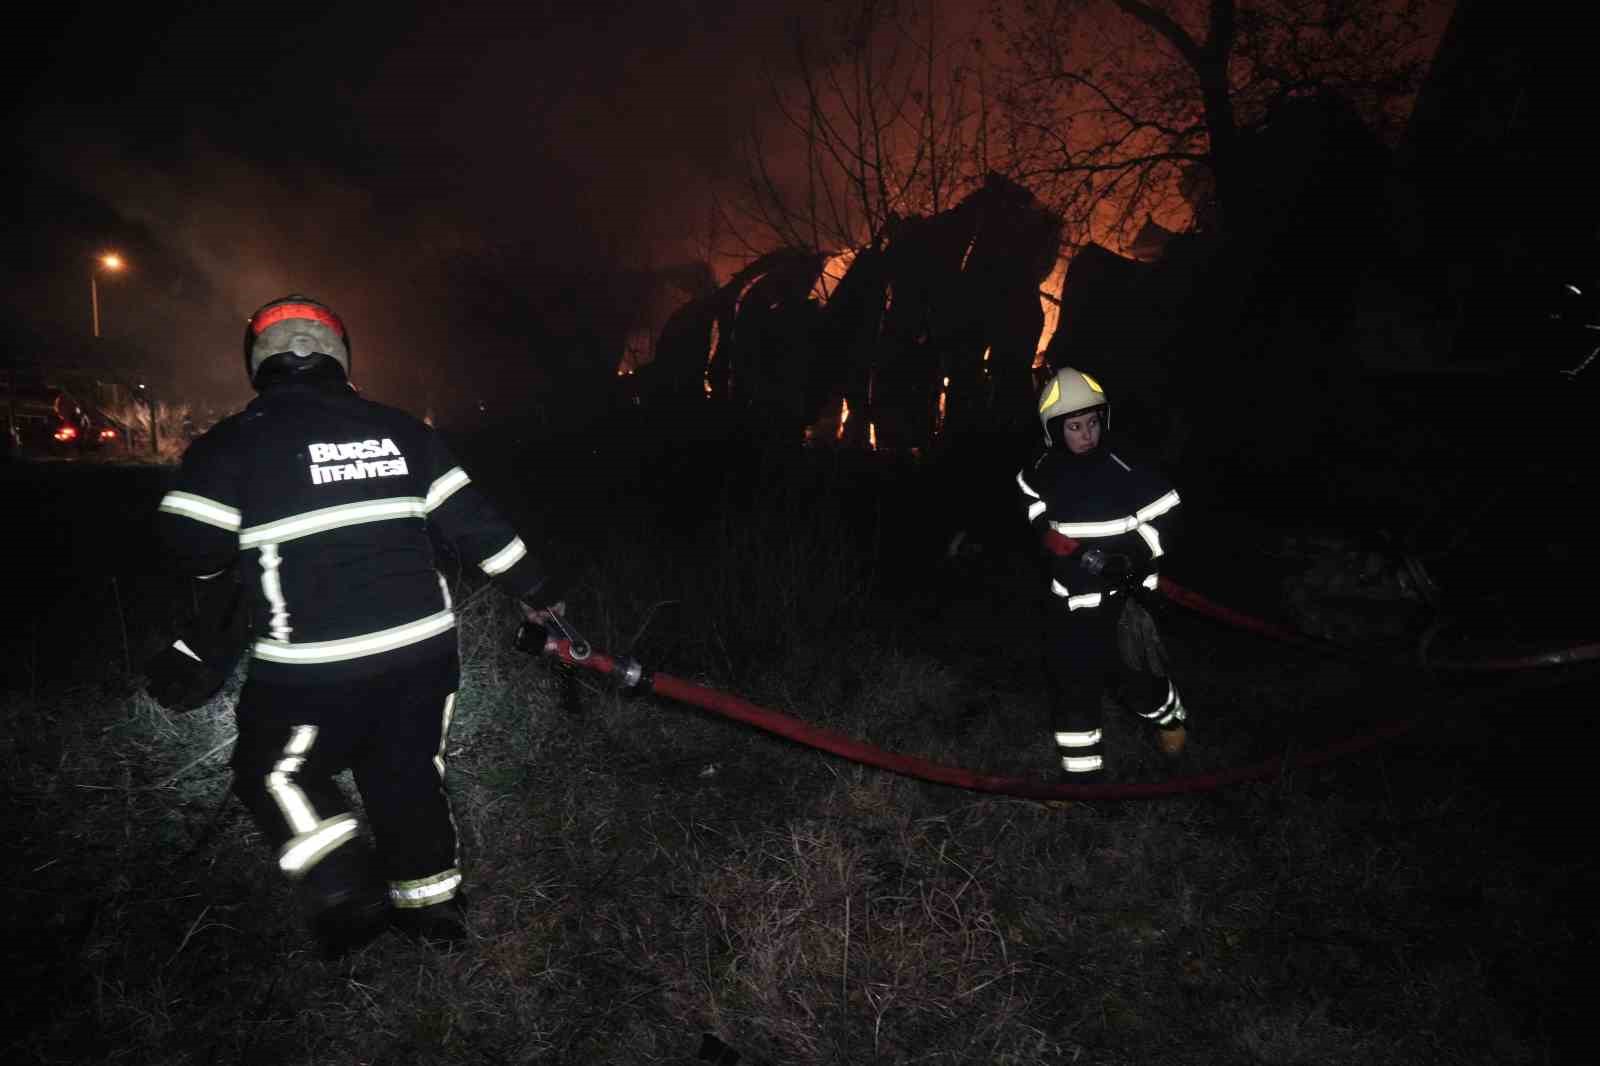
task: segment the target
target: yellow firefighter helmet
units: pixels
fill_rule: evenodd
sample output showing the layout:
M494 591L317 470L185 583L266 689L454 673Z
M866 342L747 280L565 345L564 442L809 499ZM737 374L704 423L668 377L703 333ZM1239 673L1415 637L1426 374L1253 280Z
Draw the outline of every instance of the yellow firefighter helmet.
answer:
M1051 421L1060 417L1095 408L1106 408L1102 413L1102 426L1109 426L1109 402L1104 390L1097 380L1088 374L1071 367L1062 367L1054 373L1042 390L1038 406L1039 417L1047 443L1059 443L1051 434Z

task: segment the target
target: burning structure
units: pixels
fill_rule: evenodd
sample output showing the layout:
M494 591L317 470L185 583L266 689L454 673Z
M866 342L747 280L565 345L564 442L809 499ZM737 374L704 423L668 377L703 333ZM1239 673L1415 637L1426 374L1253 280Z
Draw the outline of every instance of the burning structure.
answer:
M1057 264L1061 221L1020 184L992 173L978 189L944 212L893 217L868 245L848 256L848 266L824 302L818 282L831 255L814 249L785 247L761 256L720 287L690 299L672 314L659 334L653 361L639 370L641 403L674 411L713 397L756 425L798 438L804 427L835 411L852 413L839 427L846 442L909 449L926 443L935 432L1004 425L1027 416L1033 366L1045 320L1039 290Z

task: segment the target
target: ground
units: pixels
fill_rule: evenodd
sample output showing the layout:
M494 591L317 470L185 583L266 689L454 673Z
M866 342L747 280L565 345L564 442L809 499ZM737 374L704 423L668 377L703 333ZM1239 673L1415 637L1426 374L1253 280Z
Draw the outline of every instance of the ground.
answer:
M1542 1063L1574 1060L1582 1031L1583 945L1593 940L1596 865L1582 828L1587 668L1457 676L1279 645L1173 609L1161 617L1195 718L1187 764L1168 769L1126 715L1111 718L1109 748L1130 780L1219 770L1422 717L1405 737L1363 755L1245 785L1155 801L1054 805L965 792L868 770L657 699L627 696L509 649L514 616L499 596L456 574L465 674L451 750L451 787L464 844L475 943L444 955L389 937L338 963L312 953L260 843L225 793L230 694L188 716L169 715L138 692L137 671L184 609L187 592L151 555L142 524L171 471L154 466L81 470L25 464L2 472L25 549L10 556L4 712L7 874L8 1060L48 1063L693 1062L738 1052L741 1062ZM821 453L747 454L714 467L694 448L648 460L599 446L579 461L546 447L483 471L511 508L579 563L572 615L597 645L899 751L993 772L1049 778L1051 760L1038 667L1039 600L1030 565L1002 537L949 561L946 499L926 462ZM1234 607L1271 612L1280 584L1274 520L1197 491L1188 554L1172 575Z

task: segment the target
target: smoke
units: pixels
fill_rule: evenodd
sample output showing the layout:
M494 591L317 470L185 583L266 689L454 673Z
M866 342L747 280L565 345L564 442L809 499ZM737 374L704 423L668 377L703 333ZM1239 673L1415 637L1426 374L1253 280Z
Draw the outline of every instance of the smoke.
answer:
M368 5L274 5L270 16L241 27L235 9L94 8L12 42L11 66L28 86L13 130L36 187L59 190L21 213L29 240L9 260L3 299L13 320L46 321L33 332L85 338L87 282L95 251L122 244L131 268L105 289L107 335L133 340L186 388L234 401L245 396L237 349L244 318L259 303L293 290L313 294L340 309L354 333L356 378L373 396L422 412L447 392L479 396L549 357L539 346L540 318L572 319L570 303L609 291L591 281L708 260L720 281L774 238L735 210L758 144L768 188L795 205L839 190L837 171L822 180L808 145L796 41L809 41L808 70L837 87L812 115L844 132L834 145L847 159L856 146L847 120L853 96L850 34L838 34L864 6L851 0L741 4L728 0L507 4L470 0L375 9ZM936 36L947 48L939 62L962 68L961 96L940 98L900 78L902 111L876 116L885 160L916 159L924 122L942 114L961 158L942 158L962 180L980 179L992 148L984 123L986 64L1006 62L985 21L1012 3L880 3L873 69L895 53L914 71L919 48ZM876 214L923 212L959 199L960 183L876 192ZM846 217L828 233L798 233L836 251L868 236L872 225ZM641 325L643 298L618 284L610 323L623 332Z
M36 332L82 337L91 250L121 245L131 269L106 286L106 337L134 341L188 390L225 403L245 398L237 348L244 319L260 303L290 291L308 292L341 310L353 333L357 382L373 395L421 412L442 392L491 393L497 365L539 358L515 332L519 300L537 308L541 290L572 274L591 276L687 261L702 250L716 182L754 112L763 69L782 48L800 7L683 1L656 5L512 6L484 2L404 8L375 21L368 7L282 13L241 33L229 16L203 11L68 20L55 50L41 50L19 125L35 183L57 191L28 214L52 260L17 266L5 299L14 318L49 318Z

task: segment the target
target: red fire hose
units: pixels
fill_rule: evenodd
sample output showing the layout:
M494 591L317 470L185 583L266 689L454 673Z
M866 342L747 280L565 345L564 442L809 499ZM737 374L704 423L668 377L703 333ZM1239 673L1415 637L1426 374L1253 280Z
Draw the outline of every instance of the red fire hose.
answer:
M1428 653L1430 640L1425 637L1416 660L1390 658L1382 660L1395 665L1420 665L1433 670L1469 672L1518 670L1552 666L1562 666L1600 659L1600 643L1591 643L1515 656L1502 656L1471 660L1433 659ZM1157 583L1160 591L1174 602L1191 610L1242 629L1288 643L1367 658L1345 648L1228 608L1162 576Z
M1027 778L989 775L883 749L838 732L750 702L738 696L663 673L647 674L636 660L616 658L592 649L564 620L552 616L553 627L563 635L546 641L543 650L566 662L615 678L626 687L645 686L652 692L840 757L903 775L977 791L1043 800L1136 799L1205 792L1239 783L1273 778L1295 769L1311 767L1366 750L1406 734L1421 722L1420 716L1382 724L1369 732L1298 754L1285 753L1248 766L1148 783L1079 785L1044 782ZM1333 647L1305 635L1222 606L1163 577L1159 589L1175 602L1243 629L1295 644L1320 647ZM1600 657L1600 645L1583 645L1561 651L1468 663L1430 664L1458 669L1511 669L1572 663ZM536 651L519 633L518 645Z
M591 650L585 658L573 658L571 640L560 639L547 649L560 659L618 679L631 672L654 693L744 723L785 738L866 765L925 780L978 791L1036 799L1135 799L1203 792L1242 782L1273 778L1290 770L1319 765L1372 747L1406 733L1417 724L1418 718L1387 724L1368 734L1294 756L1286 753L1249 766L1149 783L1090 785L1054 784L1026 778L989 775L885 750L846 735L752 703L732 694L665 674L642 675L631 661L620 662L601 652Z

